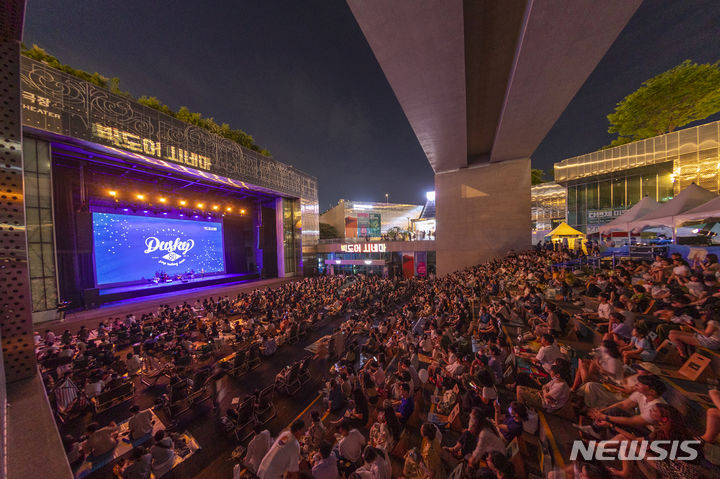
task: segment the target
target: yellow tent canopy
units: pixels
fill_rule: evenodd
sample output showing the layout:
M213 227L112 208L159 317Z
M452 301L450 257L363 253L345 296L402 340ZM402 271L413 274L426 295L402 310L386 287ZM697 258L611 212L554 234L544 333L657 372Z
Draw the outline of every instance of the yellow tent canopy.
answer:
M584 240L585 234L569 226L566 222L563 222L544 237L549 237L554 242L562 241L564 238L568 238L568 245L571 249L575 247L575 239L579 240L582 248L585 249Z
M565 222L563 222L549 233L544 236L549 236L553 239L557 237L570 236L586 236L582 232L575 229L570 226Z

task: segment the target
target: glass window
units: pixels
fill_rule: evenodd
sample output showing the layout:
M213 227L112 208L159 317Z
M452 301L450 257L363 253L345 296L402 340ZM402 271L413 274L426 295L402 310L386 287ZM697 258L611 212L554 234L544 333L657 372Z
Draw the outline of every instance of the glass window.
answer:
M607 209L612 207L611 180L607 179L599 182L599 197L598 201L599 205L599 209Z
M587 213L586 190L586 185L579 185L577 192L577 225L583 225L587 223Z
M653 199L658 200L657 189L657 179L655 173L649 173L642 176L642 189L641 193L643 197L648 196Z
M625 204L625 181L624 177L619 179L613 179L613 208L624 208Z
M568 223L572 225L577 224L577 200L576 196L577 190L577 186L569 186L568 189L568 197L567 201L568 209Z
M658 201L668 201L674 197L674 193L672 171L668 168L663 168L657 173L658 183Z
M639 202L641 198L640 193L640 188L641 178L642 177L638 176L627 178L627 206L629 207Z
M595 182L587 185L587 210L594 210L598 209L598 184Z

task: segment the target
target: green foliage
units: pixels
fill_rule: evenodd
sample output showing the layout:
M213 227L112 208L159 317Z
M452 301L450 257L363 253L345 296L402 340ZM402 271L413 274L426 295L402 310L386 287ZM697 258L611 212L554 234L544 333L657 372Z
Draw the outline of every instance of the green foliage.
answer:
M537 185L545 182L546 180L544 179L545 171L540 169L531 169L531 185Z
M319 223L320 239L332 239L339 238L340 236L336 229L333 225L326 223Z
M212 117L206 118L199 113L192 113L187 107L183 106L176 112L153 96L142 96L136 100L129 92L119 89L119 78L115 77L109 79L97 73L90 74L84 71L75 69L62 63L55 57L49 54L43 49L36 45L29 49L23 45L22 54L35 60L45 63L54 68L79 78L99 87L108 89L114 93L124 96L179 120L200 127L268 157L272 157L269 151L256 145L252 136L239 129L233 129L226 123L219 125Z
M609 133L618 133L618 138L609 146L615 146L671 132L692 122L702 120L720 111L720 72L719 63L709 64L698 64L686 60L679 65L644 82L642 86L618 103L614 112L607 116L610 123Z

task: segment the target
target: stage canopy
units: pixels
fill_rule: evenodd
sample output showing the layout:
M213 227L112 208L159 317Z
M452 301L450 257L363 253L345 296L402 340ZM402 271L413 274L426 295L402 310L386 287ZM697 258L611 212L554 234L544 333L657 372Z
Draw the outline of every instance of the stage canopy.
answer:
M599 230L601 234L606 234L614 232L625 232L629 231L629 224L639 219L652 213L656 210L661 207L661 204L648 196L645 196L642 200L635 205L620 216L612 221L600 227Z
M659 226L673 227L675 218L717 197L717 195L693 183L668 202L662 205L654 211L630 223L629 226L633 231L640 231L648 227Z
M584 236L584 233L575 229L570 226L565 222L563 222L549 233L544 236L553 239L565 237L578 236Z
M704 220L710 218L720 218L720 197L715 197L715 198L697 207L690 210L683 214L676 217L675 222L679 225L685 222L691 221Z

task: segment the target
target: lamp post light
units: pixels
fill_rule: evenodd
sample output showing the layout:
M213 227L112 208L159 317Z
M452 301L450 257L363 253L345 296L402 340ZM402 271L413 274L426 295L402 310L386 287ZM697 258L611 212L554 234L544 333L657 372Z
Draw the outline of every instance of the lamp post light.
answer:
M389 204L389 194L387 193L385 194L386 198L386 204Z

